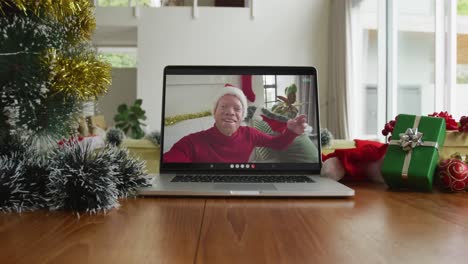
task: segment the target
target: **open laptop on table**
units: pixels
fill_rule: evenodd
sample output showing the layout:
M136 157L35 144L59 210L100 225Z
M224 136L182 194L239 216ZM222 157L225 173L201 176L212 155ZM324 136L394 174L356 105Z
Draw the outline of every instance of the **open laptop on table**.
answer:
M317 77L316 68L310 67L179 66L167 66L164 71L162 110L160 174L155 176L151 186L138 189L140 195L228 196L353 196L355 191L329 178L320 177L321 157ZM306 121L305 129L296 130ZM293 124L288 124L287 119L294 119Z

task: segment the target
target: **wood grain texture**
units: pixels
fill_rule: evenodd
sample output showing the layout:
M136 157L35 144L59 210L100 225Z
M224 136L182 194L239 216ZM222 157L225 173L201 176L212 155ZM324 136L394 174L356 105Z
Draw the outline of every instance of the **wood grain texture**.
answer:
M437 263L466 263L468 238L468 193L454 194L436 193L391 192L380 184L348 184L356 190L356 197L347 199L261 199L221 198L217 199L187 198L140 198L122 202L122 207L105 215L85 215L78 219L70 213L41 211L21 214L0 214L0 263L224 263Z
M139 198L123 201L121 208L112 211L105 215L82 215L80 219L70 213L56 212L37 212L18 214L0 214L0 263L192 263L195 256L201 224L205 200L198 199Z
M211 199L207 201L205 214L197 257L197 263L455 263L464 262L468 257L468 253L465 249L468 242L468 194L416 193L387 191L385 187L372 184L361 184L355 186L356 197L351 199L259 199Z

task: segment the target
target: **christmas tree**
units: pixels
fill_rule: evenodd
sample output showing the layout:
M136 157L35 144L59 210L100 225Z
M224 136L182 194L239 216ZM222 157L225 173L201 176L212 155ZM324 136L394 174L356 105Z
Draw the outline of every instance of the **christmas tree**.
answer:
M100 95L105 94L110 83L110 65L100 60L89 42L95 25L91 0L0 0L0 203L0 211L9 211L18 212L43 208L54 210L65 210L93 212L109 210L118 206L118 198L136 195L136 188L145 183L144 163L136 161L128 152L109 144L98 150L94 149L90 143L77 136L77 130L83 103L94 100Z
M0 0L0 123L2 130L0 134L0 145L10 141L12 134L30 138L45 137L55 141L64 137L68 137L76 132L82 102L93 100L99 95L105 94L110 83L110 65L101 61L89 43L95 24L91 2L87 0Z

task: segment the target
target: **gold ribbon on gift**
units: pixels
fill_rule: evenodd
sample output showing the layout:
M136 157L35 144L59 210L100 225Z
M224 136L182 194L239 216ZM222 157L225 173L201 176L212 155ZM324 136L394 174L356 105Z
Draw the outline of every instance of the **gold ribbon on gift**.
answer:
M406 152L405 158L402 170L402 178L407 181L408 178L408 172L412 154L413 149L420 146L425 147L435 147L437 150L439 146L437 142L429 141L423 142L422 139L423 133L418 132L418 127L422 116L416 116L413 124L413 128L409 128L403 133L399 133L400 139L398 140L391 140L388 145L396 145L401 146L402 150Z

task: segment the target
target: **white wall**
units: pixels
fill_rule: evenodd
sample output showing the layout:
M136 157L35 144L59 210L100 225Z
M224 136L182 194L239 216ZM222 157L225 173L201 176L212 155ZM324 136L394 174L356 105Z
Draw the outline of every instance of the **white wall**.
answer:
M221 8L199 7L199 18L193 19L191 7L163 8L142 8L138 23L138 80L137 97L143 99L143 106L147 112L148 120L151 130L160 129L160 117L163 68L167 65L185 64L192 65L258 65L313 66L317 67L319 74L320 101L325 102L327 77L328 26L329 0L297 0L293 1L273 0L256 0L255 4L256 16L252 20L249 8ZM322 121L326 119L326 109L321 110Z
M171 116L185 114L191 114L206 111L211 111L214 104L214 100L213 95L222 87L227 83L240 88L240 76L211 76L177 75L167 76L167 87L171 87L166 92L166 102L165 113L166 117Z

